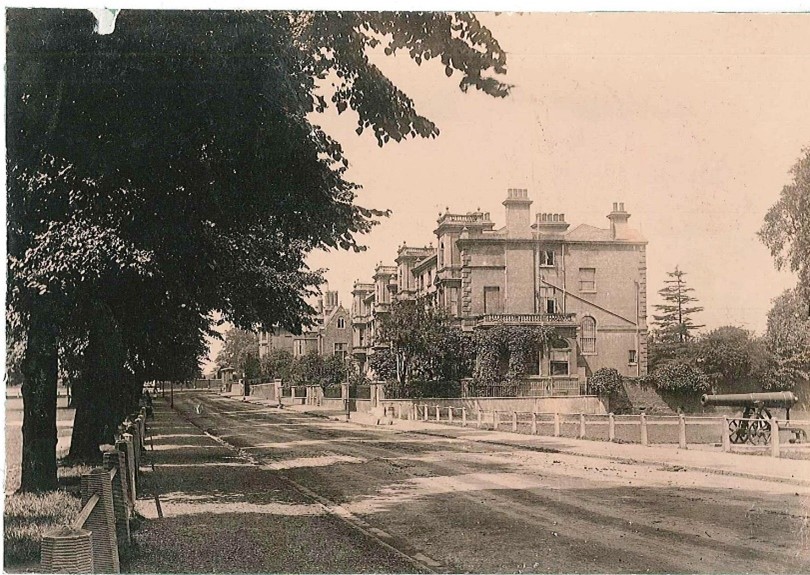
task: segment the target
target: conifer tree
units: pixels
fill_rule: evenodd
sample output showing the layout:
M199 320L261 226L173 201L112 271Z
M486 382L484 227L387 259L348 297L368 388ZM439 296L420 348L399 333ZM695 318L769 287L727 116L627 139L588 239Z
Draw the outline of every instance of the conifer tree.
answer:
M663 299L665 303L653 305L658 314L653 314L655 328L650 339L649 358L649 371L654 371L657 366L671 360L677 359L684 355L694 336L693 332L705 326L695 324L692 319L692 315L703 311L703 307L694 305L698 300L692 294L694 288L688 287L684 278L686 274L676 266L675 271L666 273L670 279L665 280L665 286L657 292Z
M703 307L691 305L698 301L696 297L690 295L695 289L687 287L684 277L687 273L682 271L676 266L675 271L666 273L671 279L665 280L665 287L658 291L659 295L663 298L666 303L654 305L655 309L662 313L658 315L653 315L659 339L664 342L684 344L691 340L693 336L692 332L705 326L694 324L690 315L703 311Z

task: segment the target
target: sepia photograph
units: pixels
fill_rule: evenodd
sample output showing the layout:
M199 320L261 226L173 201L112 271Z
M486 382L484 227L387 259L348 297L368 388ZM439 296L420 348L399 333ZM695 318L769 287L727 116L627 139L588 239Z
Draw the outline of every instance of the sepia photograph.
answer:
M364 11L231 6L61 7L5 7L5 286L3 572L10 573L809 573L810 550L810 6L783 12L550 11L420 11L387 5Z

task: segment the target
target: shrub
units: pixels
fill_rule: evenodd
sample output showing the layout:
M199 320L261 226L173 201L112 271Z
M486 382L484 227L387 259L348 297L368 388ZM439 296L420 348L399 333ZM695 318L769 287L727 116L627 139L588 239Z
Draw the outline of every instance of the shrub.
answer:
M70 524L77 516L80 510L80 499L62 490L44 493L23 493L8 495L5 500L4 517L4 561L6 566L40 561L42 535L52 529Z
M607 395L619 391L622 387L622 377L616 369L612 368L601 368L594 373L588 380L588 386L590 391L599 395Z
M663 365L650 375L649 378L659 390L675 392L692 392L703 393L709 391L711 387L709 379L700 369L688 363L675 361Z

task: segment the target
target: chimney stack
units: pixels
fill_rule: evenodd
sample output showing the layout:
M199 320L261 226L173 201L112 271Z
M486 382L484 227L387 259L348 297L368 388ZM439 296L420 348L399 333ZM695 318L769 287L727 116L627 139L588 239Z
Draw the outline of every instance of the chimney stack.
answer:
M530 218L530 207L533 201L528 198L528 189L509 188L507 199L502 202L505 207L506 230L509 237L531 237Z
M612 238L618 240L625 240L630 239L629 234L628 220L630 216L625 210L623 202L613 202L613 210L609 213L607 217L611 222L611 228Z

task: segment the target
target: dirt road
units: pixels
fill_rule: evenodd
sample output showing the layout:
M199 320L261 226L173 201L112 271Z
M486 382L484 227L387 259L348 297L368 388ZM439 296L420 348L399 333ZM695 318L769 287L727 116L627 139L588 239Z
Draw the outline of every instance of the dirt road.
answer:
M810 571L810 489L787 484L693 472L667 466L632 465L565 454L539 452L450 438L445 439L388 429L362 428L297 413L273 410L206 393L184 393L175 395L175 404L194 424L244 451L255 464L276 474L342 517L437 571L472 572L586 572L797 573Z

